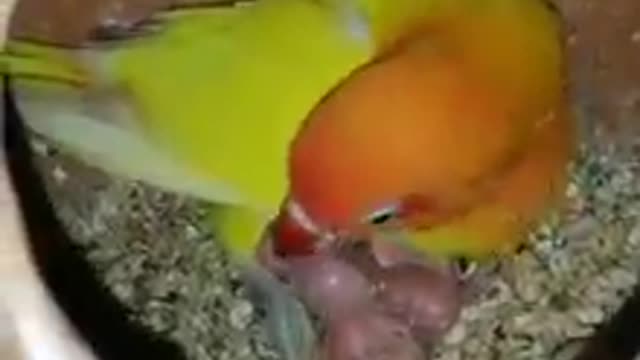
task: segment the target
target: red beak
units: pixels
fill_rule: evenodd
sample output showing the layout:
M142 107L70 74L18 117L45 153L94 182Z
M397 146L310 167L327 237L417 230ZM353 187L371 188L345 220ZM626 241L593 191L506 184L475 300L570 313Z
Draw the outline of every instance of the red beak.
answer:
M281 211L277 218L272 222L273 246L273 250L277 255L282 257L311 255L315 253L316 247L317 235L304 227L293 217L285 206Z

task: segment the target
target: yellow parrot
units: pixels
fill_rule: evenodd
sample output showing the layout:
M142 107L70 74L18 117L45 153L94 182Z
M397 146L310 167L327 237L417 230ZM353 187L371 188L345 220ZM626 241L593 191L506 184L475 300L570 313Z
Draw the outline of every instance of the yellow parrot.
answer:
M168 12L156 15L164 26L136 37L67 50L23 41L9 41L0 69L13 75L20 107L32 129L55 140L91 164L176 191L201 197L215 204L214 218L219 237L236 258L249 264L264 230L272 222L275 248L286 255L312 251L318 239L361 237L397 239L424 254L478 258L509 252L521 243L524 233L553 206L564 188L566 166L572 155L574 130L565 87L565 62L560 18L545 0L259 0L252 3ZM302 358L293 351L290 359Z
M408 37L395 42L383 56L359 69L311 112L292 146L290 158L290 202L295 216L283 214L285 227L294 218L303 218L307 231L316 235L335 233L392 234L422 252L481 259L491 255L508 253L520 245L527 230L558 203L566 185L567 165L574 152L574 125L567 96L564 52L559 19L548 3L536 0L442 1L441 8L429 10L434 17L415 27Z

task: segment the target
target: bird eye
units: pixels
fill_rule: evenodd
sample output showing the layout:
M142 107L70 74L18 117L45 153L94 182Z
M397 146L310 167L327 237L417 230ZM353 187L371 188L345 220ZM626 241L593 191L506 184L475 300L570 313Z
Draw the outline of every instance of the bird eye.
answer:
M394 218L397 214L398 207L395 205L387 206L376 210L367 216L365 220L366 222L374 225L378 225L383 224Z

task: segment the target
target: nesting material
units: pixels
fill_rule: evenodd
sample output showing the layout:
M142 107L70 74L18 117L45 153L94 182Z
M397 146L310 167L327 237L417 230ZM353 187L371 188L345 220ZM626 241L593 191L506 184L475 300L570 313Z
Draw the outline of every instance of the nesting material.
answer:
M527 360L570 359L597 324L607 320L624 300L637 280L640 263L640 155L634 143L640 131L640 90L638 86L640 43L640 3L636 1L557 0L569 20L572 78L586 141L573 172L573 180L567 191L571 199L569 217L563 220L552 220L533 235L529 247L520 254L488 271L488 287L463 313L461 322L454 327L438 350L437 359L458 360L470 359ZM260 312L247 301L235 267L229 261L209 228L201 222L204 217L202 204L132 182L107 177L59 154L45 142L35 140L38 158L61 217L78 245L82 248L113 293L132 310L132 317L157 332L180 343L190 359L277 359L259 324ZM99 12L87 9L88 17L67 28L72 34L57 34L53 19L41 11L28 11L29 4L43 4L38 0L22 0L25 9L14 25L14 34L68 37L66 42L74 42L87 36L86 24ZM151 7L164 6L168 1L140 0ZM605 134L616 136L603 139L595 128L601 125ZM132 10L124 19L135 21L137 12ZM119 3L105 0L84 3ZM609 146L612 138L620 146Z
M594 327L608 319L631 293L637 280L640 263L640 225L638 221L640 212L640 163L631 154L611 149L604 154L585 148L581 158L576 165L572 182L567 191L571 199L569 217L562 222L554 221L544 225L532 236L530 247L514 258L504 262L493 276L489 287L475 303L464 310L461 320L446 338L437 359L447 360L462 359L549 359L570 360L584 340L594 332Z
M62 219L116 296L132 310L134 319L179 342L191 359L277 359L259 324L260 312L247 301L235 266L228 260L211 231L202 221L206 215L201 204L121 179L111 179L57 154L52 155L52 148L38 140L42 168ZM529 248L489 271L488 288L463 312L462 319L447 336L438 351L437 359L447 360L466 359L570 359L583 340L593 333L594 327L611 316L630 293L637 280L640 260L640 163L631 148L617 149L613 147L598 149L585 145L573 171L572 182L567 190L570 200L568 217L563 220L553 219L532 234Z

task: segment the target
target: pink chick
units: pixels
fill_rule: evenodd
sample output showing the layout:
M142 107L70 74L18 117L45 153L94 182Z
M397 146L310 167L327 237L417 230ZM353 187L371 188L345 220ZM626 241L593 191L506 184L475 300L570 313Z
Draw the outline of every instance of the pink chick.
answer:
M448 331L458 318L463 304L463 289L454 271L422 265L408 263L395 265L378 272L374 275L372 281L376 283L377 300L384 310L408 324L411 328L415 337L421 341L432 342L438 339Z
M329 320L327 331L323 339L321 360L426 360L426 355L413 338L408 325L380 311L372 305L358 307L335 315Z

